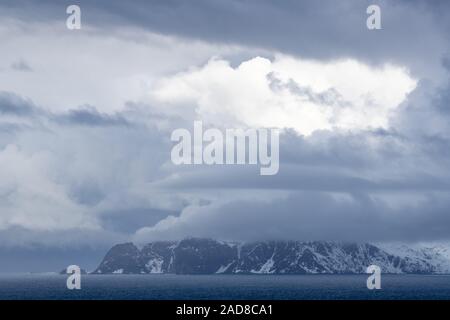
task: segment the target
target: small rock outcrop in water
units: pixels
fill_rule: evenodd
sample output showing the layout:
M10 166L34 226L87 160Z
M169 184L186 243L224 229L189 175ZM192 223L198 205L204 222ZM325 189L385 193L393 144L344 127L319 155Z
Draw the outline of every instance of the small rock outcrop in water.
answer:
M450 268L436 263L426 256L391 254L377 246L371 244L327 242L271 241L247 243L239 243L218 241L210 239L199 239L193 238L175 242L165 241L149 243L140 249L132 243L119 244L111 248L93 274L137 274L160 273L187 274L212 274L217 273L236 274L344 274L365 273L367 266L374 264L379 265L384 273L414 273L419 274L448 273Z

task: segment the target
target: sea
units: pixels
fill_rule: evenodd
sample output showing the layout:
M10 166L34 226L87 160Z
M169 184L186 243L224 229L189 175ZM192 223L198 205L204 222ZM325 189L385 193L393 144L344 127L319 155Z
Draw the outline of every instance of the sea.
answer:
M32 299L47 300L162 300L200 300L205 299L224 300L259 299L268 300L357 300L386 299L450 300L450 275L382 275L381 282L381 290L369 290L366 285L367 275L184 275L162 274L138 275L81 275L81 289L69 290L66 284L67 276L56 274L0 274L0 300Z

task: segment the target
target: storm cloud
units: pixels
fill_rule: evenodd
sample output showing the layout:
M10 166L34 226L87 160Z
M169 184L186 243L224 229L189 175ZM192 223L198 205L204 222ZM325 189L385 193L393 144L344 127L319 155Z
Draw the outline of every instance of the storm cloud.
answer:
M450 240L450 79L449 2L375 1L382 9L382 30L369 31L366 27L366 8L373 1L194 1L78 1L82 11L82 30L71 31L65 28L66 2L1 1L0 39L0 254L11 252L31 252L34 247L57 255L67 249L91 248L95 252L117 242L130 241L141 243L163 239L179 239L190 236L237 240L291 239L296 240L398 241L408 242ZM202 120L207 128L276 128L280 130L280 164L277 176L260 176L256 165L175 166L170 159L172 130L192 127L194 120Z

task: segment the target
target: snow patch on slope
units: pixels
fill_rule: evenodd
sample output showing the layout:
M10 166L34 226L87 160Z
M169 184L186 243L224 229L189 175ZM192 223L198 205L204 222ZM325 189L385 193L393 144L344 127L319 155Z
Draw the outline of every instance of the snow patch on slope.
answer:
M160 258L152 258L154 259L150 259L145 265L149 273L155 274L156 273L163 273L162 267L164 260Z
M226 272L230 266L235 262L233 261L231 262L227 265L226 266L222 266L214 273L218 274Z
M272 270L274 263L273 257L271 257L263 264L259 270L255 270L253 269L252 268L251 273L260 274L269 274L274 273L274 270Z

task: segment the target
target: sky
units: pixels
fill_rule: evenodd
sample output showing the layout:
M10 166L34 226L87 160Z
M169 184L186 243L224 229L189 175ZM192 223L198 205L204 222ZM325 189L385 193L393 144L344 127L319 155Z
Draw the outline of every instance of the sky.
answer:
M222 0L174 1L58 1L2 0L0 10L0 271L56 271L73 262L92 270L111 245L129 241L139 244L161 240L177 240L189 237L208 237L222 240L251 241L274 239L385 242L450 241L450 25L448 1L312 1ZM279 173L262 177L256 165L174 165L171 160L171 133L178 128L192 129L194 121L202 121L207 128L277 128L280 132ZM381 30L368 30L366 8L373 3L381 7ZM68 30L66 7L76 3L81 9L81 30Z

